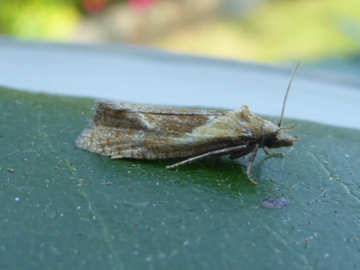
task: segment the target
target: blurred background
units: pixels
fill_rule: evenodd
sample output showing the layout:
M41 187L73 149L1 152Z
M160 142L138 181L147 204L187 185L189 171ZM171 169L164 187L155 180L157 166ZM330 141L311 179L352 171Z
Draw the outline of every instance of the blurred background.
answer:
M120 42L162 49L177 52L228 59L267 63L291 63L301 60L309 64L328 67L356 74L360 73L360 1L337 0L171 0L12 0L0 0L0 35L29 40L41 40L80 43L97 43Z

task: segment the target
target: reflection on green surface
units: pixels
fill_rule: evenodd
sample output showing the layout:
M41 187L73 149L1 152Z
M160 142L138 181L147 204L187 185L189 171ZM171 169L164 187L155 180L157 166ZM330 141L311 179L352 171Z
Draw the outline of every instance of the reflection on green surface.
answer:
M92 113L93 100L25 93L1 88L0 93L0 219L0 268L5 269L39 268L134 269L250 269L285 269L352 268L359 264L358 243L359 220L358 209L360 201L359 184L359 131L332 127L311 123L285 120L288 125L296 123L300 126L294 131L302 140L282 158L270 158L260 155L253 170L253 176L259 183L258 187L253 186L245 177L246 160L231 161L226 159L200 161L174 171L164 170L166 163L129 160L115 160L76 149L73 141L87 125ZM260 204L268 196L285 196L291 200L291 205L283 210L267 209Z

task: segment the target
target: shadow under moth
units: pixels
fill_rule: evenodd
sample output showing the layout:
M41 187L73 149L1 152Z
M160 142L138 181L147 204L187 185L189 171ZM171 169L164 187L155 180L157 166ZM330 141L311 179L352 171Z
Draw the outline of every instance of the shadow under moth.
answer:
M128 158L153 160L158 159L186 158L184 161L165 167L171 169L208 156L217 157L226 155L233 159L250 155L247 173L248 179L254 184L258 183L251 177L251 170L259 148L263 148L266 154L272 156L283 156L283 153L271 153L267 150L283 147L289 147L294 145L299 138L285 132L294 128L281 127L287 98L294 75L300 64L298 64L291 77L285 97L279 124L275 124L251 113L246 104L234 112L210 110L201 110L177 108L167 108L132 104L108 101L97 102L93 121L89 128L85 129L76 141L77 147L94 153L109 156L114 159Z

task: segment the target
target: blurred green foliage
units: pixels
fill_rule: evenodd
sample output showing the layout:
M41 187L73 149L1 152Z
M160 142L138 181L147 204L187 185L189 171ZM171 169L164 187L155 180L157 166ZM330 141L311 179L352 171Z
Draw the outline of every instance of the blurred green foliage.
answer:
M360 51L360 2L348 0L340 1L334 0L300 1L270 0L260 4L244 16L233 18L225 16L212 20L203 19L202 23L196 24L180 23L168 33L160 38L148 40L141 44L164 49L193 54L208 55L216 57L256 61L274 62L336 58L347 58L358 55ZM105 31L106 24L99 24L99 20L93 20L96 16L88 16L89 14L98 13L115 3L134 3L138 0L10 0L0 0L0 34L28 39L71 40L86 16L90 19L92 25L98 24L91 31L105 32L98 38L102 41L110 41L113 35L112 31ZM114 27L117 36L126 36L120 31L145 31L141 28L133 26L140 20L133 20L130 13L122 22L128 25L123 29ZM124 39L120 39L116 41L135 42ZM126 13L118 13L117 18ZM89 34L85 31L84 36Z
M152 46L191 54L208 55L215 57L246 60L251 61L273 62L306 60L348 57L359 54L360 50L359 42L360 16L360 1L343 0L345 1L329 0L308 1L294 0L292 1L266 1L247 13L245 17L233 18L224 18L197 26L191 26L174 32L166 38L152 42Z
M0 0L0 33L3 34L16 36L26 38L42 38L46 37L51 39L60 40L69 35L69 33L73 30L73 26L77 23L80 17L79 6L81 0L71 1L73 0L53 0L49 1L45 0L14 0L10 1L6 0Z
M91 9L99 11L106 6L114 2L124 2L127 0L50 0L0 0L0 34L14 36L24 38L61 40L68 39L74 29L82 18L84 14L91 12Z

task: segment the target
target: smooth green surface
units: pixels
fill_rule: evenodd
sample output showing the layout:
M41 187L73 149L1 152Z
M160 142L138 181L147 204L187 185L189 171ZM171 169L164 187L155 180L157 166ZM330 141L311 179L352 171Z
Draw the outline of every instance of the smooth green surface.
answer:
M153 162L130 160L115 160L76 149L74 141L91 120L93 100L33 94L0 88L0 269L246 269L352 269L360 266L360 216L359 212L360 190L360 131L330 127L312 123L285 120L285 125L299 124L294 133L302 139L293 149L283 149L288 155L284 158L267 158L261 153L255 163L253 175L259 186L255 187L246 178L244 170L248 162L243 158L236 161L206 159L175 170L164 170L165 165L173 162ZM293 203L282 211L264 208L260 202L268 196L286 196Z

